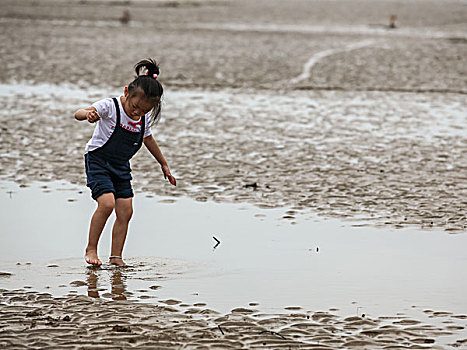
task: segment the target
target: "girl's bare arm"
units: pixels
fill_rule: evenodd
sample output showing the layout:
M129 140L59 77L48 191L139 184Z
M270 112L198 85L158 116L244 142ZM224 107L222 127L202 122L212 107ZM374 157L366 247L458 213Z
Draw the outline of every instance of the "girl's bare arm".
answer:
M79 109L79 110L75 112L74 116L76 120L88 120L88 122L93 123L99 120L101 118L100 117L95 107L90 107L83 109Z
M149 151L151 153L161 166L163 174L164 174L164 178L167 178L171 184L175 186L176 184L176 178L171 175L167 162L164 157L157 143L152 135L151 135L144 138L143 141L146 147Z

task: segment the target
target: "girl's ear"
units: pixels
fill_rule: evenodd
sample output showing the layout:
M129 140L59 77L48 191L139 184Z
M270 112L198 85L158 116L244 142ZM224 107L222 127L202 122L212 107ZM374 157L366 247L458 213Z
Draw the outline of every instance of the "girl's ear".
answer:
M124 93L125 99L128 95L128 86L125 86L124 91Z

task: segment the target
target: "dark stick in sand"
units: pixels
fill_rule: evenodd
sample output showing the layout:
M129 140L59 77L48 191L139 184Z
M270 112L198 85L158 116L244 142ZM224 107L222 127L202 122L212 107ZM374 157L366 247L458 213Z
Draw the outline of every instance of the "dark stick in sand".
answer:
M221 243L220 240L219 240L214 236L213 235L213 239L217 242L215 246L214 245L213 249L217 248L217 246Z

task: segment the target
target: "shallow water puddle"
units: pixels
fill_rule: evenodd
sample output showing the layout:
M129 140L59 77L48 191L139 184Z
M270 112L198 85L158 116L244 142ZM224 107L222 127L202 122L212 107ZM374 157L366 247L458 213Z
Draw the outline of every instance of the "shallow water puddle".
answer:
M393 315L400 311L407 315L416 313L427 318L442 312L461 313L466 311L467 272L466 235L451 235L437 231L396 230L355 227L340 221L298 217L295 226L280 219L285 209L259 209L251 205L225 204L198 202L184 198L163 198L137 193L134 203L135 209L124 254L131 267L126 269L113 268L107 264L97 270L87 269L82 258L89 220L95 206L86 188L66 183L37 183L21 189L17 184L3 182L0 186L0 219L3 225L0 240L0 271L5 274L0 275L0 286L7 289L24 288L49 292L55 295L75 293L110 299L135 299L152 302L161 302L178 307L208 304L210 308L224 312L240 306L276 312L284 308L291 310L320 310L333 309L347 315ZM100 242L100 255L104 262L109 254L111 225L107 225Z

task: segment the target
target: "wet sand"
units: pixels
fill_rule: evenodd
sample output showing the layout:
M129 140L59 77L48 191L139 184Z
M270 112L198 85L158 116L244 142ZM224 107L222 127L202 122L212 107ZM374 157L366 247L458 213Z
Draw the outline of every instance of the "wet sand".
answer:
M293 348L383 348L388 346L411 347L462 347L467 337L464 292L467 286L465 246L467 237L463 235L446 235L439 231L426 232L355 227L351 223L297 215L297 225L283 221L280 209L262 209L249 205L192 201L186 198L167 198L140 193L135 200L135 214L124 256L130 267L124 269L112 267L106 261L109 251L110 225L104 231L100 246L100 255L105 263L100 269L86 269L82 256L88 217L94 206L85 188L66 183L34 183L26 187L5 183L1 185L0 220L7 231L0 238L0 281L3 289L0 309L4 316L0 338L7 346L20 329L33 332L20 343L29 346L43 342L56 347L64 346L66 337L55 336L44 339L40 334L52 326L55 331L82 335L80 346L87 347L92 339L102 346L108 342L117 342L120 330L127 329L128 346L152 345L156 338L161 348L198 347L197 333L201 333L210 348L226 347L235 340L234 348L250 347L282 348L289 345ZM67 315L79 325L63 320ZM89 323L83 323L80 319L90 316ZM212 236L221 241L218 246Z
M179 181L176 188L169 187L163 180L158 167L145 149L133 159L134 185L137 190L162 195L191 197L200 201L249 202L263 208L289 207L283 217L293 222L296 213L317 213L323 216L358 220L370 225L397 227L442 228L449 232L465 232L467 224L467 193L465 169L467 162L466 119L467 112L464 94L426 94L383 92L292 92L280 94L262 90L251 94L233 90L214 91L170 90L166 93L164 120L153 132ZM3 131L0 136L2 152L1 178L24 184L34 180L45 181L65 179L78 184L84 184L83 150L94 126L72 120L71 115L75 109L103 96L120 94L120 90L83 92L72 86L57 87L45 85L29 88L23 85L3 85L0 99L5 107L0 113L3 120ZM23 101L16 118L7 118L8 111L18 109L17 100ZM36 113L45 108L49 113Z
M160 78L167 85L176 86L224 88L229 87L250 88L266 87L282 91L296 88L362 90L443 91L466 92L466 73L464 61L467 52L466 41L465 6L462 1L376 1L347 1L295 0L284 3L278 0L234 1L207 1L181 2L179 7L160 6L161 2L133 1L129 6L90 1L86 3L57 1L8 1L2 1L2 39L9 44L2 49L2 56L7 64L0 67L1 81L31 81L35 83L73 83L85 88L100 86L120 87L127 83L133 75L129 69L135 62L135 51L138 57L155 56L161 60L163 72ZM305 63L316 53L330 49L336 49L368 39L375 39L374 45L363 49L335 54L320 62L309 79L295 84L290 81L300 74ZM118 20L126 8L133 14L133 21L123 29ZM390 14L398 15L397 27L394 31L387 28ZM20 69L32 62L41 69Z
M82 157L84 146L92 132L92 126L74 121L71 116L75 110L103 97L120 94L131 77L135 57L156 56L161 62L163 72L160 78L166 87L163 121L154 132L179 180L178 189L169 189L161 179L158 168L145 151L140 152L133 163L136 188L145 192L225 202L248 202L263 207L291 207L292 212L284 215L292 220L297 212L318 213L324 217L354 218L370 225L399 227L442 228L450 232L464 232L467 226L466 183L467 146L466 133L466 44L465 6L460 1L449 1L444 5L429 1L399 2L297 1L291 6L277 1L231 2L133 2L128 6L98 2L2 2L1 35L5 43L0 55L6 64L0 66L2 131L0 136L2 160L0 179L24 183L37 180L65 180L83 184ZM126 7L135 15L129 25L123 28L117 18ZM398 14L397 29L387 29L388 15Z
M0 95L0 168L4 229L1 236L0 291L0 347L23 348L129 347L210 349L221 348L467 348L464 287L465 255L454 240L463 238L467 225L467 134L466 7L463 1L266 1L114 1L6 0L1 2ZM134 220L137 235L130 238L126 250L134 269L87 271L80 258L91 203L84 188L83 151L94 127L72 120L73 111L104 97L120 94L132 76L131 67L139 58L153 56L161 60L163 84L166 88L163 120L154 132L179 182L176 189L164 183L158 167L145 150L139 153L132 164L137 197L167 199L168 211L184 210L186 221L196 222L196 203L221 208L196 228L194 238L185 227L169 226L155 235L146 221ZM11 222L9 197L17 199L41 187L41 193L22 206L45 204L45 196L69 195L48 207L77 211L57 231L46 224L54 221L53 213L31 209L21 226ZM34 243L38 233L56 240L54 246L28 245L10 239L14 234ZM70 181L77 189L73 196L54 187L53 181ZM245 205L255 221L235 221L241 211L236 205ZM138 210L147 217L155 216L153 204L145 201ZM123 27L118 18L129 8L133 20ZM278 266L280 255L294 272L291 276ZM397 14L396 29L387 28L390 14ZM214 233L222 240L219 250L212 250ZM179 249L184 241L192 250Z
M123 301L105 301L82 296L72 296L57 298L49 294L17 290L10 291L0 290L0 346L8 348L59 348L63 349L86 348L106 349L110 347L149 349L183 348L192 349L233 349L252 348L283 349L287 348L316 349L352 348L359 349L427 349L433 346L436 337L453 333L465 327L457 325L466 321L467 315L439 314L432 317L442 317L449 322L443 329L403 317L386 318L350 317L342 319L331 312L308 312L300 310L280 315L258 313L254 308L238 308L225 315L219 315L210 309L188 306L181 312L168 305L152 305ZM458 348L466 345L467 339L460 339L448 345Z

